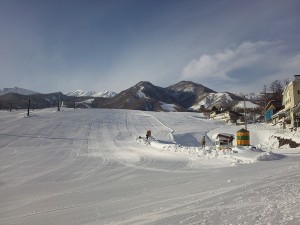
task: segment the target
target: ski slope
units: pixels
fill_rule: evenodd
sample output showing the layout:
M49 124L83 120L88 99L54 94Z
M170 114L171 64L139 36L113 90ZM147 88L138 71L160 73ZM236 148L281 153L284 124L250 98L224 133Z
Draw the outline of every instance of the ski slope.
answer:
M275 144L270 145L271 130L266 131L256 125L249 125L252 144L260 147L265 153L245 150L242 154L220 153L214 150L210 137L216 132L234 133L242 127L227 125L221 122L208 120L196 113L180 113L144 112L131 110L89 109L63 110L57 113L54 108L31 112L31 117L26 117L26 112L0 112L0 225L7 225L118 225L147 224L151 225L180 224L300 224L300 167L300 149L274 148ZM257 155L266 153L273 156L264 160L248 160ZM149 143L143 138L150 128L155 139ZM207 148L199 148L199 141L203 135L207 137Z

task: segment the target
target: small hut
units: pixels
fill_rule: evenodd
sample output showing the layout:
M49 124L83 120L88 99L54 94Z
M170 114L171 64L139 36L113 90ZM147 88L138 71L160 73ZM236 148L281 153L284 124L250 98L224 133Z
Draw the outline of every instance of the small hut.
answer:
M224 149L232 147L232 143L234 138L234 135L233 134L225 133L217 133L213 135L212 138L215 142L215 145L220 149Z

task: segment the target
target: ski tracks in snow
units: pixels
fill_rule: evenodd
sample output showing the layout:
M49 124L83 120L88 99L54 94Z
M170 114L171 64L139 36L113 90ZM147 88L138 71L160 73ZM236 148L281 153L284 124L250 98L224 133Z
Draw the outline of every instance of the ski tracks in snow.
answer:
M189 157L177 153L159 151L149 146L140 145L132 140L135 136L145 135L146 130L151 129L158 140L169 142L174 142L174 130L170 128L164 113L158 116L138 111L101 109L103 110L75 110L67 112L44 113L39 116L17 120L11 118L10 122L0 124L3 133L0 137L0 181L0 225L38 224L49 225L65 224L82 225L111 224L109 225L154 224L268 224L299 224L299 160L293 160L267 164L258 164L261 170L252 165L239 168L211 169L202 169ZM170 121L180 118L181 114L168 114ZM182 123L191 122L183 119L172 124L178 126ZM193 164L194 168L190 168L188 164ZM217 126L210 123L211 128Z

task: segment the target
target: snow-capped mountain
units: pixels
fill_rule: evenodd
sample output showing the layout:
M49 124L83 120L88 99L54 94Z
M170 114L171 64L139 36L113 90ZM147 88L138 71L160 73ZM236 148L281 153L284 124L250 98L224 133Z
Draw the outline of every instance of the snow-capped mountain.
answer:
M117 95L117 93L110 91L87 91L81 90L77 90L75 91L69 92L64 95L78 97L98 97L111 98Z
M38 94L38 93L27 89L16 87L12 88L8 88L0 89L0 95L4 95L10 93L14 93L24 95Z

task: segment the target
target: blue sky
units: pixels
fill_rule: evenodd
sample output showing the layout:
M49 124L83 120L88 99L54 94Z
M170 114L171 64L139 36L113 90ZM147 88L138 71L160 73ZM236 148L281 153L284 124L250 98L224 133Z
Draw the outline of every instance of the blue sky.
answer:
M166 87L183 80L191 81L202 84L216 91L245 92L256 92L262 90L264 84L268 86L273 80L293 79L293 74L300 74L300 31L299 27L300 15L300 0L254 0L250 1L236 0L0 0L0 88L16 86L44 93L59 91L66 92L80 89L97 91L106 90L119 92L132 86L141 81L149 81L157 86Z

